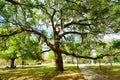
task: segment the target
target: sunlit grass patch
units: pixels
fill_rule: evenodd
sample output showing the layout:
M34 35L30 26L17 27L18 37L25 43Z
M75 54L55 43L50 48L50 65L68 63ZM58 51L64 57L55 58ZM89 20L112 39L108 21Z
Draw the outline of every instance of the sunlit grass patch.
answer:
M74 80L79 79L84 80L83 77L83 76L80 71L81 70L77 70L76 66L69 66L65 67L65 71L63 72L55 71L55 67L43 66L32 66L28 67L21 68L11 69L0 69L0 71L4 71L1 73L0 74L1 79L6 80Z
M91 67L87 67L89 68L93 70L93 71L98 73L99 74L100 74L109 80L120 80L120 66L102 66L102 69L100 71L99 66L89 66Z
M35 78L35 80L39 80L42 79L42 78L45 74L46 73L49 71L54 69L54 67L50 67L49 69L49 67L42 66L38 67L29 67L23 68L9 69L3 69L1 70L7 71L9 72L6 72L0 73L1 78L4 80L19 80L21 77L21 80L25 80L23 79L27 80L26 79L28 80L32 78Z

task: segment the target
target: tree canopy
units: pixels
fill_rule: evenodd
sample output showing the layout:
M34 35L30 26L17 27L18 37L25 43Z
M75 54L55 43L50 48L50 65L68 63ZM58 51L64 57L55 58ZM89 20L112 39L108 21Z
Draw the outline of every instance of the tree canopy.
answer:
M48 46L54 53L55 54L56 70L63 71L63 65L62 56L61 54L71 55L75 57L94 59L96 59L101 58L105 56L107 56L110 54L99 55L95 58L88 56L90 55L83 56L80 54L72 52L72 53L62 48L65 43L62 41L66 40L67 42L69 36L75 36L72 38L80 40L79 42L79 46L83 46L84 48L88 47L87 49L91 47L92 42L96 41L96 42L100 40L100 35L108 34L112 32L118 32L120 28L119 29L120 18L117 16L120 16L120 1L106 0L56 0L1 0L0 3L0 11L1 9L0 16L0 36L1 40L3 38L12 36L16 34L22 33L24 32L34 34L32 35L37 36L38 40L42 42Z

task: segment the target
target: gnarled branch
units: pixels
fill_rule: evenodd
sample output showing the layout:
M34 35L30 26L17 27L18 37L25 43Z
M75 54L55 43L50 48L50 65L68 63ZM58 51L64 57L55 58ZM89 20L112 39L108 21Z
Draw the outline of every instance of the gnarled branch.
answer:
M52 50L50 49L46 50L45 50L40 53L43 53L48 52Z
M5 0L15 5L20 5L22 4L18 2L13 0Z
M53 48L53 46L50 42L45 35L40 32L35 30L31 28L32 29L25 29L25 31L33 33L41 36L41 37L46 43L50 48Z
M78 21L79 22L72 21L64 25L64 28L68 27L72 25L79 25L88 26L93 24L85 23L81 23Z
M16 30L10 33L4 34L0 34L0 37L7 37L11 36L24 32L24 30Z
M65 51L60 51L63 53L61 54L69 55L74 57L79 58L91 59L95 60L100 59L104 58L102 57L111 56L120 55L120 52L119 52L112 54L103 54L96 56L98 57L85 56L78 55L74 53L69 53Z
M58 36L61 38L68 34L75 34L84 35L89 33L85 32L79 32L72 31L68 32L65 32Z

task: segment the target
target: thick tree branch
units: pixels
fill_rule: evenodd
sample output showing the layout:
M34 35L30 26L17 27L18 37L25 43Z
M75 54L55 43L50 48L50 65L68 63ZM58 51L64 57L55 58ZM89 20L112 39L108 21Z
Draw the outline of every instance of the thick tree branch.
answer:
M48 52L52 50L50 49L46 50L45 50L40 53L43 53Z
M15 5L20 5L22 4L18 2L13 0L5 0Z
M91 59L95 60L100 59L104 58L102 57L111 56L120 55L120 52L119 52L112 54L103 54L99 55L96 57L84 56L78 55L74 53L69 53L65 51L60 51L63 53L61 54L69 55L74 57L79 58Z
M44 11L50 18L52 16L44 6L41 6L42 11Z
M11 36L24 32L24 30L16 30L10 33L4 34L0 34L0 37L7 37Z
M2 10L4 8L5 4L3 4L0 6L0 10Z
M25 3L20 2L12 0L4 0L8 2L9 2L14 5L21 5L33 8L34 7L35 8L39 8L43 6L45 6L41 3L36 5L33 5L31 2L31 4L27 2Z
M37 31L31 28L32 29L25 29L25 31L33 33L41 36L41 37L46 43L49 47L53 49L53 46L50 42L45 35L40 32Z
M79 25L88 26L93 24L85 23L80 23L79 21L77 22L74 21L70 22L64 25L64 28L68 27L72 25Z
M26 2L27 3L22 3L12 0L5 0L13 4L14 5L22 5L33 8L33 7L36 8L41 8L41 10L45 12L47 15L52 16L48 11L47 8L46 9L43 3L42 3L34 5L35 4L29 4Z
M68 34L74 34L85 35L89 33L85 32L78 32L73 31L69 32L65 32L58 36L61 38Z
M50 20L52 25L53 31L57 31L56 30L54 23L54 20L53 19L56 12L55 8L54 10L53 8L53 12L51 16L50 15Z

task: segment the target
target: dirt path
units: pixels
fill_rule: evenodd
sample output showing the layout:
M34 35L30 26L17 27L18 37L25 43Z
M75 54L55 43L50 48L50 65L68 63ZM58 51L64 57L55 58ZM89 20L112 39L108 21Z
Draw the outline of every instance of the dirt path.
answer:
M88 69L83 65L79 66L79 67L81 71L84 76L85 79L88 80L108 80L106 79L100 75L99 75L96 73Z

